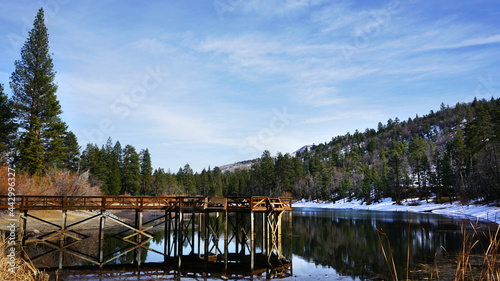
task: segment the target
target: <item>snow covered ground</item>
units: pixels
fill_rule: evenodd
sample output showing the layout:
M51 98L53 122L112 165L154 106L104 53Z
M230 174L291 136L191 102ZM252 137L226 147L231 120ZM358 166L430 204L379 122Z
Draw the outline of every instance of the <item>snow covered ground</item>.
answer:
M361 200L356 200L348 201L344 199L334 202L307 201L303 199L291 205L296 208L315 208L338 209L370 210L377 211L390 211L413 212L428 212L463 218L467 218L473 221L478 220L500 223L500 207L496 207L492 205L477 204L461 205L460 202L441 204L432 203L431 199L427 204L425 200L412 199L402 202L402 205L398 205L389 198L385 198L381 202L368 205L364 204Z

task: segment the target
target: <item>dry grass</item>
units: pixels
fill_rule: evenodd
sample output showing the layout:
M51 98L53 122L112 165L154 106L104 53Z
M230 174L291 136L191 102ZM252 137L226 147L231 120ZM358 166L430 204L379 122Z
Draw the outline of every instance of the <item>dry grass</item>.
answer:
M462 233L464 238L462 244L462 250L458 258L455 279L460 281L473 280L485 281L500 280L500 265L498 260L500 239L499 240L500 224L494 230L488 225L488 231L482 233L488 238L489 243L485 249L480 243L479 237L480 235L479 230L474 224L470 223L473 231L468 234L462 225ZM471 250L476 247L483 247L484 255L477 261L476 256L471 255ZM480 267L480 271L473 269Z
M80 195L84 196L97 195L101 195L101 191L99 186L92 185L89 180L89 176L88 171L79 175L74 172L65 171L51 168L47 170L43 176L34 175L32 176L26 173L17 173L15 176L15 195ZM7 194L8 188L8 167L3 164L0 168L0 194Z
M500 252L500 224L493 228L489 224L488 231L483 231L478 227L470 222L473 231L467 231L463 224L461 230L463 237L461 250L456 261L457 265L452 280L457 281L500 281L500 262L499 258ZM383 254L390 271L392 280L398 280L398 275L391 247L386 233L377 229L379 240ZM420 265L424 270L425 280L440 280L439 270L437 260L438 249L435 251L434 266ZM473 255L472 250L477 247L482 247L484 255ZM485 248L480 241L480 235L486 235L488 244ZM408 272L409 263L407 260L406 280L410 280ZM384 245L385 243L387 246L387 251ZM441 246L444 251L447 251Z
M4 232L0 237L0 281L26 280L33 281L45 281L49 280L49 275L45 273L40 271L33 265L31 261L23 259L19 257L19 253L16 253L16 257L14 258L9 257L11 246L9 246L5 237ZM14 269L11 265L15 265Z

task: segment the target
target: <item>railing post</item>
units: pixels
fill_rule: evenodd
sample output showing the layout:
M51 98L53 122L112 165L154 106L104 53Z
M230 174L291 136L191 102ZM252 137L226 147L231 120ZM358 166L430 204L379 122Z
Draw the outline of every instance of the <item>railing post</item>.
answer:
M63 197L62 208L63 210L67 210L67 195L64 195Z

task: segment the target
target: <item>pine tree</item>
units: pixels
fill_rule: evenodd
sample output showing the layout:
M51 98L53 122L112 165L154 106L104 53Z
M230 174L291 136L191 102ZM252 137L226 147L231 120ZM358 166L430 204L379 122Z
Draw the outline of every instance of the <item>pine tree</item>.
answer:
M188 195L193 196L197 194L196 187L194 180L194 174L189 164L186 164L184 167L179 170L178 177L178 181L183 185L185 193L186 191Z
M80 166L82 171L89 171L91 175L90 180L92 185L100 185L101 191L105 194L109 193L107 184L108 170L108 165L105 158L105 148L101 149L96 145L91 144L87 144L86 149L82 153L80 162Z
M139 155L136 151L134 147L128 144L123 150L123 175L122 173L123 178L123 182L122 187L123 191L135 196L139 195L139 193L141 186L140 163Z
M219 167L215 167L213 170L213 174L212 178L213 182L212 187L213 185L213 191L210 193L214 196L222 196L223 194L223 181L222 177L223 177L221 169Z
M54 82L55 75L52 59L49 53L49 45L47 29L44 23L44 11L40 8L35 19L33 28L29 33L29 37L21 50L21 60L15 61L15 69L10 78L10 86L13 92L13 108L19 125L21 129L20 136L16 143L17 153L15 160L18 167L32 174L42 172L44 167L55 166L64 161L65 156L63 152L63 138L68 126L59 118L62 111L56 96L57 86Z
M162 195L165 191L167 184L167 176L163 168L159 168L154 171L153 176L153 185L152 183L153 188L152 193L154 196L158 196Z
M275 174L275 169L274 165L273 160L269 151L265 150L263 153L260 160L261 172L261 178L262 182L263 194L258 194L261 195L271 196L275 188L276 183Z
M80 147L78 144L77 139L74 133L70 131L64 137L62 147L63 145L64 150L64 154L66 157L64 160L62 168L64 168L73 171L77 171L79 166L80 156Z
M108 194L113 195L118 195L121 190L121 179L122 151L120 145L118 141L113 147L113 143L111 137L109 137L107 142L105 146L105 154L104 156L108 171L107 176L106 183Z
M429 169L429 164L428 159L426 154L427 146L426 140L418 135L414 135L412 140L409 145L409 162L412 168L413 175L417 177L418 188L421 198L425 197L427 201L428 199L427 185L426 176Z
M153 177L152 172L153 172L151 160L151 156L148 149L146 149L141 151L140 155L141 163L141 177L142 193L143 195L150 194L150 186L153 182Z
M403 194L404 183L406 174L405 171L405 154L407 149L407 145L405 141L402 142L394 141L391 148L390 158L388 163L390 168L389 178L394 192L395 200L400 205Z
M3 86L4 85L0 84L0 163L3 163L7 162L8 155L15 139L15 134L17 130L17 127L14 121L15 114L12 110L12 101L9 100L7 96L3 91Z

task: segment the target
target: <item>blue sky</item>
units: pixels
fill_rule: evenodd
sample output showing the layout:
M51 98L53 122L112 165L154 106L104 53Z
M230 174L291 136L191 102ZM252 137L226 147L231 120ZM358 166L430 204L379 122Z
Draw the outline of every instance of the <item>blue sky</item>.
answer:
M343 1L297 0L119 1L40 0L36 1L0 1L0 81L10 96L9 79L38 9L44 7L58 86L58 98L64 112L62 116L83 148L89 143L104 144L108 138L135 146L137 150L149 148L154 168L161 167L175 172L187 163L196 171L260 156L266 148L273 154L292 152L307 144L327 142L334 136L378 126L378 122L397 117L403 120L438 110L441 102L452 106L459 102L470 102L474 97L490 99L500 94L500 1Z

